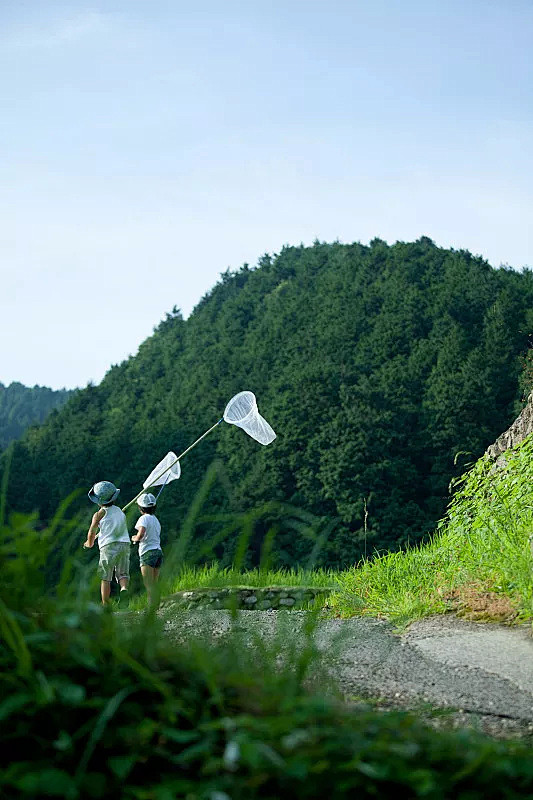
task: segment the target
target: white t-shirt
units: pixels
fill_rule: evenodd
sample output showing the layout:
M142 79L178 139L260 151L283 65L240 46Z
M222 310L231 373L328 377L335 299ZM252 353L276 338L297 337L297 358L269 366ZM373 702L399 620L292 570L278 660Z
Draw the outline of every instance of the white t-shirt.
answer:
M139 555L142 555L146 552L153 549L160 549L161 547L160 543L161 525L158 519L152 514L143 514L136 523L135 528L138 531L141 527L145 527L145 534L139 543Z
M121 542L130 543L126 519L125 515L118 506L113 505L105 508L105 514L99 523L99 531L98 542L100 548L112 543Z

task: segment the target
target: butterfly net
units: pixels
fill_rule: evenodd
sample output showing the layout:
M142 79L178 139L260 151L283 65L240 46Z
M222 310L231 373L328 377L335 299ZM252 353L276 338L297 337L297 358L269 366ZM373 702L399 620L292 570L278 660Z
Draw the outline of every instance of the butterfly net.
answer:
M255 395L250 391L243 391L233 397L228 403L224 412L224 420L228 423L240 427L250 436L258 442L264 445L270 444L277 436L267 421L259 414Z
M181 467L176 455L171 450L159 463L152 471L143 484L143 488L148 489L146 488L163 485L179 478L181 474Z

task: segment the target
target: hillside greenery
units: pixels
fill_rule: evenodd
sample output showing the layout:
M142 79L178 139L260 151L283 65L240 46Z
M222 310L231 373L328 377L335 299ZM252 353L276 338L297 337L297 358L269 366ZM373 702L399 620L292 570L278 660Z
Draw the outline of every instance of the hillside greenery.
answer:
M0 450L4 449L12 441L19 438L30 425L42 423L53 409L58 409L65 403L71 392L65 389L55 391L49 388L40 386L27 387L17 381L6 386L0 382Z
M485 455L461 478L446 517L441 521L428 543L414 547L405 552L389 553L338 575L338 591L327 601L342 617L360 614L386 617L401 625L423 616L455 610L482 619L514 619L521 621L533 619L533 435L513 450L507 452L498 467Z
M204 557L229 567L234 560L236 536L231 520L259 508L250 527L246 567L259 564L266 531L277 528L271 550L272 564L284 568L306 563L314 546L312 537L302 535L297 510L288 515L287 506L313 515L321 542L319 566L345 567L377 551L394 550L422 541L446 510L449 481L462 470L464 461L474 461L508 425L520 409L533 313L533 272L494 267L465 251L444 250L425 237L413 243L327 244L284 248L278 256L263 256L256 267L226 272L185 321L176 308L141 346L137 355L110 369L101 384L76 392L63 407L13 445L8 508L30 512L37 510L44 525L64 497L77 488L82 490L73 510L90 513L86 492L96 480L109 479L121 487L125 502L136 494L144 478L169 449L181 452L220 417L230 396L245 388L256 392L261 412L279 434L275 442L265 449L234 428L223 424L182 462L182 478L166 488L158 508L166 543L178 532L208 471L213 478L195 508L195 524L189 539L198 551L217 534L217 544ZM453 463L458 450L465 453L457 466Z

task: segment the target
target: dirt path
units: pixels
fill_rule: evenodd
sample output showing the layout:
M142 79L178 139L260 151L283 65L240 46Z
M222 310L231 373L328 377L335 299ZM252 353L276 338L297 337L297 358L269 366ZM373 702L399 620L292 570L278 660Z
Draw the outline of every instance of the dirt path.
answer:
M347 620L325 619L318 624L316 639L327 670L348 701L363 697L372 698L382 707L412 708L424 712L424 706L448 711L446 724L473 724L493 735L510 735L533 736L533 641L530 628L474 623L450 616L439 616L414 623L406 633L397 636L390 624L377 619L355 618ZM305 612L276 612L239 611L236 626L246 634L270 638L282 624L283 637L299 638ZM167 616L167 630L179 639L193 631L222 636L231 626L230 614L224 611L204 611Z

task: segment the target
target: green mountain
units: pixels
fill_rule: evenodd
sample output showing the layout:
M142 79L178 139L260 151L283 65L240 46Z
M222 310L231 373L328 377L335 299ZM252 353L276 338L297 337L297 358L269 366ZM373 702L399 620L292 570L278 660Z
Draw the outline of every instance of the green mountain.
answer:
M0 450L4 449L12 440L19 438L30 425L42 423L53 409L60 408L66 401L71 392L65 389L55 391L49 388L39 386L27 387L18 382L12 382L8 387L0 382Z
M520 407L529 331L533 329L533 272L494 267L465 251L444 250L425 237L413 243L388 244L376 238L369 246L317 243L312 247L286 247L277 257L262 256L257 268L226 272L185 322L176 308L141 346L137 355L110 370L100 385L77 392L39 428L30 429L14 447L8 503L21 511L38 508L43 519L48 519L69 491L105 478L117 482L128 501L157 462L170 449L179 453L218 419L231 395L245 388L256 392L260 410L279 435L275 442L265 449L231 426L223 425L184 459L182 478L165 489L158 511L166 537L178 530L209 466L216 457L221 465L206 502L206 512L241 510L273 500L304 508L323 522L335 521L321 558L326 565L340 566L355 562L366 547L394 549L423 537L444 513L457 451L467 452L462 461L474 461L513 419ZM279 564L302 562L310 551L310 543L282 524L273 550ZM258 558L263 530L260 520L251 532L250 559ZM214 551L223 562L230 559L231 543L222 544ZM196 542L214 531L206 523L195 530ZM75 508L88 508L84 495L73 503Z

